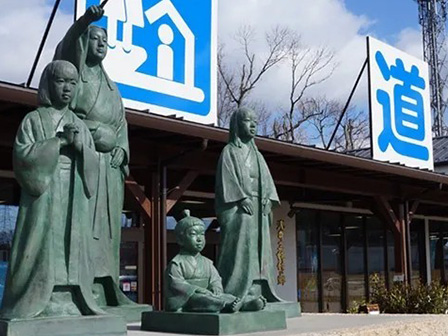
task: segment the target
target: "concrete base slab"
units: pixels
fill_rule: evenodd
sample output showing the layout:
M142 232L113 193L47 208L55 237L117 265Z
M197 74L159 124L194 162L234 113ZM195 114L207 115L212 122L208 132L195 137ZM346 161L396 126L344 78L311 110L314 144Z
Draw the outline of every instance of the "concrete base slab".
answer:
M303 313L300 318L293 318L287 319L287 330L269 331L237 335L240 336L361 336L411 336L416 335L423 336L446 335L448 328L448 315L391 315L385 314L375 315L341 314L317 314ZM130 324L128 327L128 336L179 336L174 333L140 331L140 324Z
M134 305L126 305L118 306L112 307L114 306L100 307L105 311L110 314L117 315L123 317L127 323L140 322L142 317L142 312L149 312L153 311L153 307L149 305L143 304L136 304Z
M301 316L301 310L300 303L296 302L270 302L272 303L267 303L265 310L266 311L285 311L287 319L288 318L292 318Z
M19 320L0 320L0 335L3 336L84 336L126 336L127 332L126 322L121 317L110 315L105 315L101 316L64 317L58 318L39 318Z
M231 314L201 313L184 313L162 312L150 312L142 314L142 320L141 329L147 331L155 331L187 334L208 335L230 335L260 331L269 331L286 329L286 317L284 311L262 311L258 312L242 312Z

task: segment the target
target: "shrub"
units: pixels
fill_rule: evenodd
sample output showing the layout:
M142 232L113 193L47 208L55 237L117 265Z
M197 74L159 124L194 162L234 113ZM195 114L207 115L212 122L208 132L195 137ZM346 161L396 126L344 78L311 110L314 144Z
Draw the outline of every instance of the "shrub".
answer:
M381 312L388 313L398 313L443 314L448 311L448 291L447 287L435 281L428 285L421 283L413 287L407 284L395 281L389 290L385 286L384 281L380 279L376 274L371 277L371 303L376 303L379 305Z

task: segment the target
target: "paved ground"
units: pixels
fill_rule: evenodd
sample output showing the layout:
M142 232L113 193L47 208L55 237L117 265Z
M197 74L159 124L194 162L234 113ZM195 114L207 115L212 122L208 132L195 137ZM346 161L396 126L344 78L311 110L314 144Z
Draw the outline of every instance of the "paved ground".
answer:
M401 335L412 336L416 335L421 336L448 335L448 316L444 315L365 315L339 314L304 314L299 318L288 319L288 329L274 332L263 332L248 334L240 334L240 335L263 336L293 336L297 335L304 336L353 336L357 335L364 336L376 336ZM176 334L150 332L139 331L139 325L128 325L128 336L171 336Z

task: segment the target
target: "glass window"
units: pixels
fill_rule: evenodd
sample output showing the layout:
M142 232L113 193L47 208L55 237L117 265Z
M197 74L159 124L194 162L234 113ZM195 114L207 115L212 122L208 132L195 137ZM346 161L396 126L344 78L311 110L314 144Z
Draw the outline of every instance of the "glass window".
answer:
M425 272L424 268L425 262L425 233L424 220L413 220L410 226L410 233L411 255L411 263L412 267L411 280L411 284L415 285L419 284L421 280L425 281Z
M444 260L444 246L446 242L443 238L443 234L441 234L442 222L430 221L429 226L430 261L431 271L431 279L434 281L443 281L443 271L442 271Z
M368 270L369 276L373 274L378 274L381 280L385 281L385 276L386 272L385 267L385 250L384 245L385 241L384 236L385 232L383 223L378 219L374 217L367 217L366 220L367 229L368 257Z
M323 295L323 310L329 312L341 312L341 292L342 276L341 253L341 229L340 224L342 215L338 213L328 212L321 212L322 238L322 273Z
M0 303L3 296L4 287L6 278L7 265L9 260L11 247L18 214L18 206L12 205L6 205L2 204L0 207Z
M393 284L394 275L396 274L395 271L395 242L393 232L388 229L386 230L387 234L387 253L389 272L389 284Z
M298 299L301 303L302 310L305 312L318 312L318 280L317 276L318 268L318 246L317 231L316 212L312 210L301 210L297 215L297 245L298 289Z
M347 279L348 301L348 306L351 307L355 301L358 303L365 299L365 274L364 251L364 241L363 218L362 216L354 215L346 215L345 218L346 242L347 254Z
M135 212L127 211L123 211L121 219L121 227L124 228L130 228L139 227L139 213Z
M444 222L441 227L441 233L443 237L443 256L444 274L444 283L447 284L448 280L448 223Z
M120 274L119 278L121 291L123 291L125 295L135 302L137 302L138 298L138 242L122 242L120 250Z

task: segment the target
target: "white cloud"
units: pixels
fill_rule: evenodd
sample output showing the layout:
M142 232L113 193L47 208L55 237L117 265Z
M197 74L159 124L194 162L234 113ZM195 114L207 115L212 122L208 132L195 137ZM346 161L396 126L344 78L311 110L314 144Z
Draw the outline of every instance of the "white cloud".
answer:
M325 94L330 98L346 99L366 56L365 38L363 34L371 25L373 21L369 20L366 16L358 16L349 11L341 0L318 0L308 1L286 0L279 1L267 0L254 0L242 2L238 0L219 1L219 41L225 43L229 54L233 54L234 44L231 40L232 35L241 24L251 25L259 34L259 40L263 38L264 32L277 25L286 26L301 35L303 42L311 47L318 48L324 46L334 51L335 55L335 61L338 66L331 79L317 88L320 94ZM289 72L286 64L269 74L254 93L256 98L270 97L279 101L286 99L289 83ZM255 48L261 48L260 42ZM262 55L262 50L257 51Z
M346 8L343 0L315 0L311 1L297 0L253 0L247 1L227 0L219 2L219 41L226 44L228 54L236 54L235 45L231 40L232 35L241 24L250 25L259 33L259 42L254 46L258 49L256 55L262 55L261 42L264 32L277 25L286 26L300 34L303 42L311 47L318 48L324 46L334 51L337 67L330 79L309 92L312 95L325 95L329 98L338 99L345 102L353 86L358 74L367 55L366 46L366 35L377 35L375 31L375 20L365 15L356 15ZM254 92L254 98L266 101L272 106L277 106L287 98L290 74L286 64L269 73ZM407 28L389 37L396 40L395 46L411 54L421 58L422 52L421 32L413 28ZM365 73L353 99L354 104L361 108L367 108L367 77Z
M21 83L26 82L52 9L52 4L48 4L46 0L28 0L24 1L10 0L6 0L1 3L0 20L1 24L0 31L0 74L0 80L15 83ZM52 59L55 47L73 21L73 15L66 14L59 10L55 18L36 72L32 85L36 86L44 65Z
M421 31L413 28L406 28L399 32L396 44L395 45L397 48L418 58L423 60L423 48L422 35Z
M312 47L318 48L324 46L334 51L337 68L330 80L319 86L313 94L322 94L345 101L366 56L365 38L364 34L370 30L374 31L373 20L365 15L355 15L346 8L342 0L315 0L311 1L299 0L226 0L218 2L219 41L226 43L228 55L236 55L235 46L231 38L242 24L251 25L258 34L258 40L255 46L260 56L264 52L261 43L265 32L276 25L286 26L300 34L304 43ZM53 3L46 0L3 0L0 14L0 51L0 80L18 83L26 81L51 11ZM275 104L285 100L289 84L289 73L287 67L283 66L270 73L256 89L254 96ZM51 60L56 45L73 21L72 13L66 13L59 9L34 78L33 83L36 87L43 66ZM408 28L398 34L396 46L415 55L421 50L421 35L417 30ZM365 101L367 87L363 80L354 101Z

